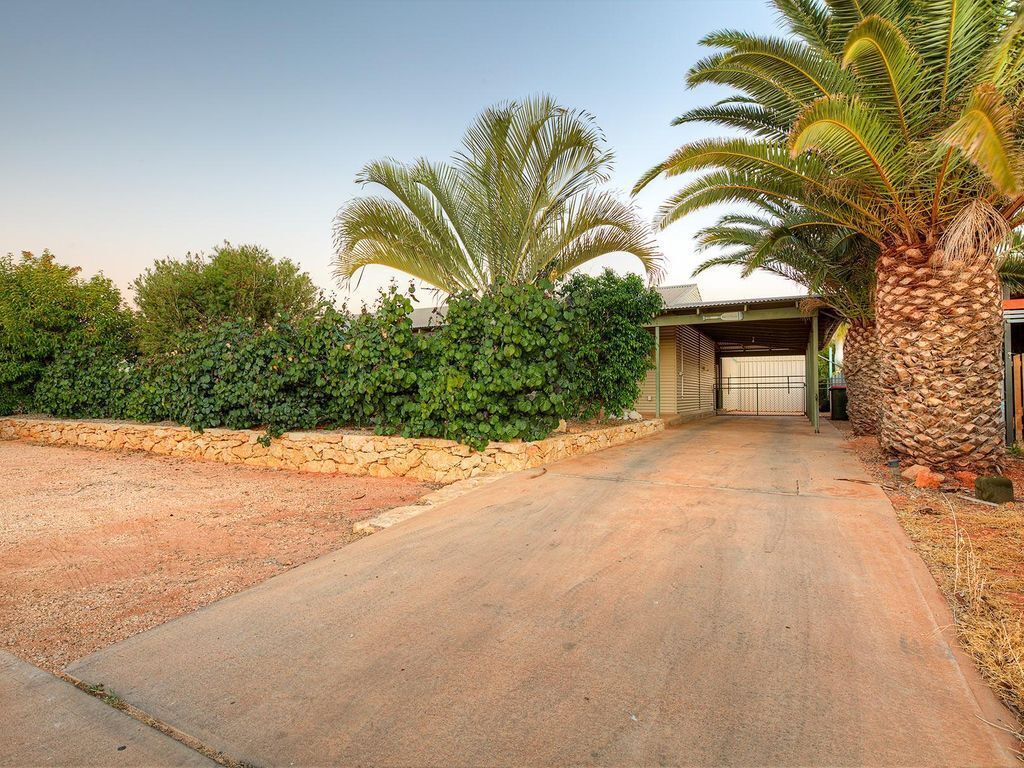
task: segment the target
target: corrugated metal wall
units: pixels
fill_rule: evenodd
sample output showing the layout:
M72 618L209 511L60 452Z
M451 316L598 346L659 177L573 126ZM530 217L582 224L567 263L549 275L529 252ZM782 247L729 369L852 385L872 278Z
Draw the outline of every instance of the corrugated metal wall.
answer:
M695 413L699 408L699 352L700 334L692 328L684 326L679 326L678 343L676 347L679 374L679 386L677 395L678 413Z
M692 327L676 326L661 329L661 409L663 415L710 413L714 411L715 360L715 346L712 340ZM643 413L651 414L655 412L655 394L654 371L649 371L642 385L641 395L635 409Z
M730 357L722 358L723 411L789 413L802 413L806 407L804 383L805 379L805 358L801 356L752 356L736 358Z
M677 350L678 369L680 373L677 400L679 413L694 414L714 410L715 358L715 345L711 339L694 328L687 326L679 326Z

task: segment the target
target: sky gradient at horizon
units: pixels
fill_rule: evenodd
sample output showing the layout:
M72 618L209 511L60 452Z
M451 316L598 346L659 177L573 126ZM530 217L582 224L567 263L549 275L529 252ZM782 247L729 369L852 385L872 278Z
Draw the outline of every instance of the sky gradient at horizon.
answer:
M617 157L611 186L626 193L641 173L688 139L721 133L712 126L669 126L673 116L720 95L713 87L687 91L683 81L687 69L708 51L697 44L704 34L724 26L765 32L774 29L773 14L764 0L722 2L484 0L272 3L264 2L0 2L0 85L6 116L0 124L0 252L51 249L62 262L80 265L86 275L101 271L123 288L157 258L204 250L223 240L260 244L299 263L320 286L343 298L367 300L397 272L369 269L357 289L347 293L332 283L331 221L341 204L361 192L353 177L367 161L381 157L446 159L477 112L494 102L548 92L563 104L592 111ZM694 233L718 214L694 216L658 234L668 266L665 284L689 282L692 268L704 257L694 252ZM796 285L763 274L741 281L737 271L719 269L698 278L706 299L799 293ZM652 217L660 201L680 184L659 179L636 200L643 216ZM638 271L636 260L620 255L590 264L590 273L605 265Z

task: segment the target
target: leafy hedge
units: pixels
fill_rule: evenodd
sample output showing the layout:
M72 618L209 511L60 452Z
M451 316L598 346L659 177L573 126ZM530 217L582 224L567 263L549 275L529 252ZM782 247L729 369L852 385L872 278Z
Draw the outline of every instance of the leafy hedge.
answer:
M119 290L108 280L99 275L85 281L78 277L79 269L58 264L51 253L45 251L39 257L25 251L18 259L11 255L0 257L0 414L31 408L37 395L42 400L34 407L57 415L97 416L112 407L107 391L122 376L118 370L123 357L134 348L134 318L123 306ZM62 381L72 376L75 382L72 392Z
M539 439L550 433L562 418L621 412L631 407L639 394L639 382L651 364L652 336L644 328L660 307L660 296L634 277L620 278L609 271L597 278L576 276L556 292L551 286L498 285L482 296L453 295L444 321L431 332L413 332L410 299L393 288L381 295L373 310L354 314L328 307L297 319L280 314L268 322L243 317L216 322L171 337L160 354L140 355L123 333L89 341L80 333L69 333L40 371L32 401L36 410L64 417L104 417L154 421L170 420L198 430L214 427L265 428L270 437L287 430L332 426L372 427L378 432L454 439L479 448L490 440Z
M608 269L596 278L581 274L573 275L562 288L561 295L574 322L576 349L571 381L568 386L576 398L576 412L583 417L592 417L601 412L617 414L632 408L641 395L641 384L651 364L653 345L651 334L645 327L657 315L663 304L660 294L653 290L648 290L638 275L620 277Z
M439 436L482 447L490 440L539 439L551 432L562 418L573 415L568 383L574 360L573 313L549 291L533 285L517 286L500 285L478 299L468 294L452 297L444 323L434 332L421 337L423 367L419 378L418 397L409 405L402 433Z

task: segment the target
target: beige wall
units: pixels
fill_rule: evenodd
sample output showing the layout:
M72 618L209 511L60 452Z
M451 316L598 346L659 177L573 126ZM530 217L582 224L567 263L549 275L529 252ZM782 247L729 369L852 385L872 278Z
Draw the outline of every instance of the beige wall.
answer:
M661 328L661 415L665 417L706 415L714 412L714 386L715 380L714 343L710 338L689 326ZM641 395L634 409L646 415L655 414L655 370L650 370L647 374L641 388Z
M660 333L661 337L661 404L662 416L677 414L678 371L677 336L675 328L662 328ZM655 393L655 377L656 373L653 369L648 371L642 384L640 397L634 409L646 415L654 415L656 406Z

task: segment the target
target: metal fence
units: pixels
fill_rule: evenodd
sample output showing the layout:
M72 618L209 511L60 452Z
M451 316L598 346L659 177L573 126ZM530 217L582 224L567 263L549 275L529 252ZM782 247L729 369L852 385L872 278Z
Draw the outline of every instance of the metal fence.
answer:
M719 413L728 414L775 415L795 415L804 414L806 407L806 386L805 377L792 375L763 375L744 377L724 377L716 387L716 401Z

